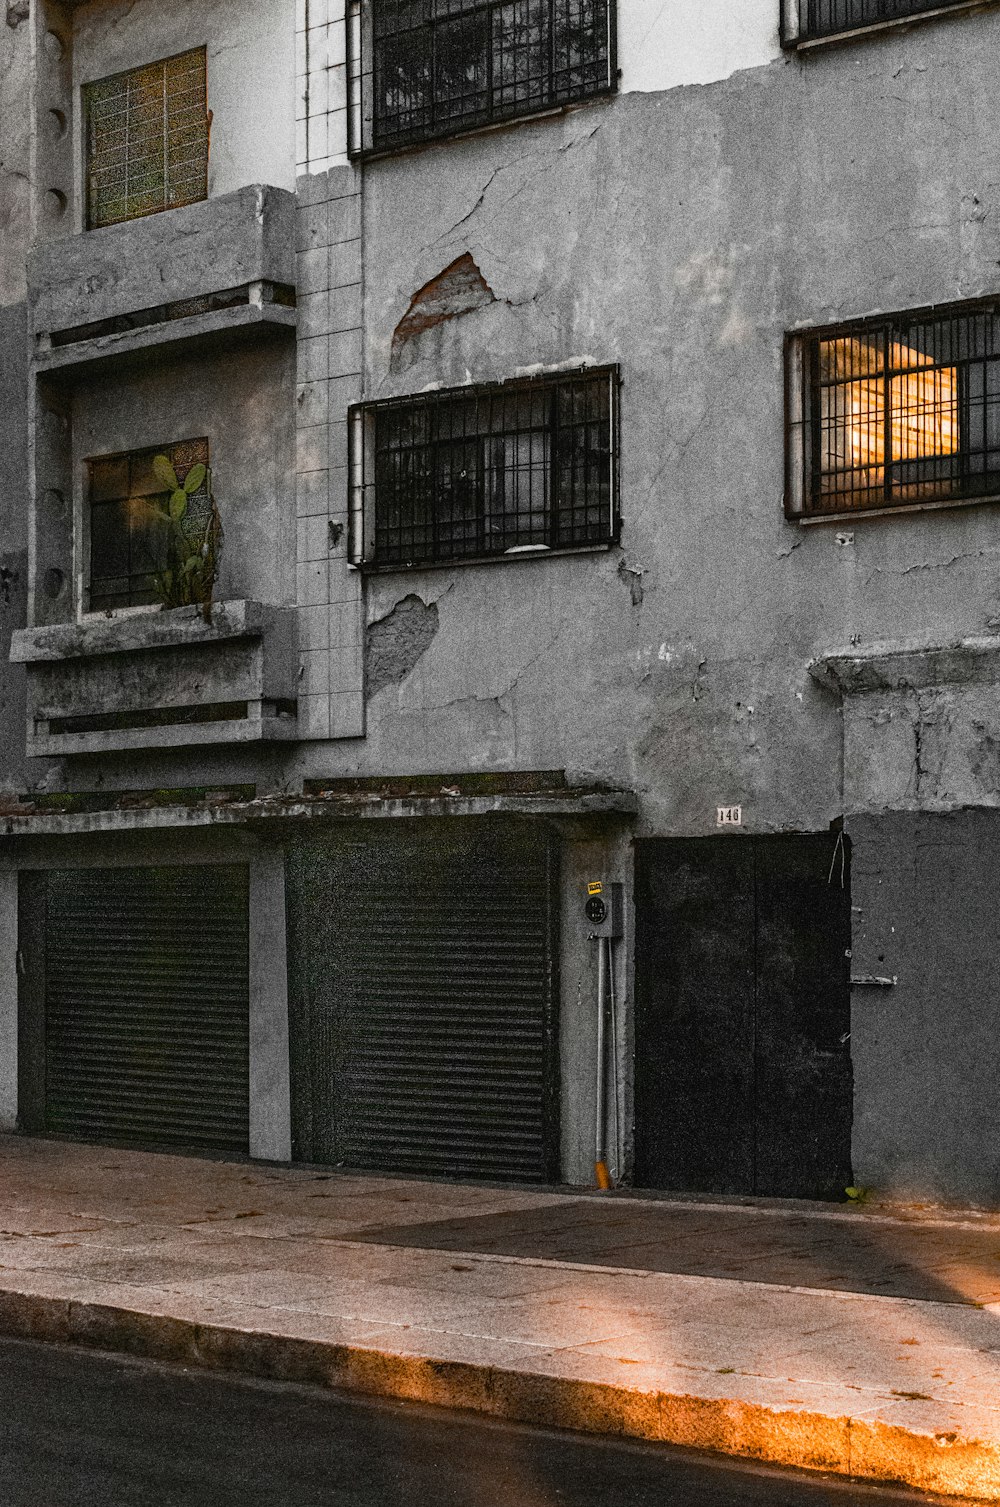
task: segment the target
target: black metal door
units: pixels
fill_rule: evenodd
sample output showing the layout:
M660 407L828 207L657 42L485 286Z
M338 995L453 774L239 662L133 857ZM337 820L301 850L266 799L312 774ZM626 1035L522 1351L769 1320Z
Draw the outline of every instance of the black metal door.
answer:
M30 892L45 914L32 926L44 986L44 1042L39 1044L41 1128L85 1140L181 1146L246 1154L249 1118L248 870L245 866L197 865L64 870L35 876Z
M371 821L291 851L288 862L288 893L294 1153L298 1159L425 1174L541 1181L558 1176L556 850L549 836L536 828L508 828L492 822L434 824L422 820L402 830Z
M753 838L657 839L638 844L637 882L636 1181L642 1186L684 1191L836 1198L850 1182L852 1087L850 1056L850 901L848 845L834 834Z

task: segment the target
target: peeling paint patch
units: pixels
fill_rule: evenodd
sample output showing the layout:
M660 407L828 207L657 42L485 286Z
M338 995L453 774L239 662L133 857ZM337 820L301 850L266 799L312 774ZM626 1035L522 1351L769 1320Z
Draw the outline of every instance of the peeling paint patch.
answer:
M13 3L8 3L6 7L6 21L8 26L15 30L23 21L28 19L30 11L30 0L13 0Z
M497 301L496 297L470 253L464 253L414 294L407 311L397 325L392 338L392 354L395 359L403 347L416 336L445 322L475 311Z
M400 684L410 673L431 644L438 631L439 615L437 603L426 603L417 594L409 594L396 604L386 616L371 623L366 631L366 694L369 700L387 686Z
M630 564L623 558L618 564L617 573L619 578L630 590L632 605L637 608L642 605L644 597L642 578L645 573L644 567Z

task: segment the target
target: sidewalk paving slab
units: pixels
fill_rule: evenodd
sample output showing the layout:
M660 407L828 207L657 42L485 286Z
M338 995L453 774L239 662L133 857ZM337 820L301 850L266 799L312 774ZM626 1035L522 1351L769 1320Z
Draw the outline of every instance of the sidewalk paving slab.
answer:
M763 1201L713 1204L572 1192L426 1183L398 1178L233 1163L0 1136L0 1333L67 1342L166 1360L474 1410L501 1418L654 1440L1000 1503L1000 1220L971 1213L794 1206Z

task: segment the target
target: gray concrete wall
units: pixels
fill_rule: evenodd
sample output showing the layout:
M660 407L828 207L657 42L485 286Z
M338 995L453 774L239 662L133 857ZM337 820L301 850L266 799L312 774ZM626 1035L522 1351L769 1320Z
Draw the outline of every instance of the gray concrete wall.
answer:
M996 9L802 57L776 57L770 30L747 56L771 61L732 75L693 63L682 76L716 81L626 94L604 104L300 180L298 373L272 355L224 357L88 383L74 400L74 462L104 450L209 432L228 537L221 593L300 603L304 649L300 689L310 742L291 754L154 754L67 765L61 777L72 789L258 779L265 788L297 787L304 776L562 768L633 788L641 795L640 834L710 833L718 805L741 804L748 831L821 830L843 812L872 811L853 831L862 905L893 853L912 866L917 825L895 832L897 785L876 798L844 785L842 707L809 675L808 664L834 649L913 639L944 642L1000 630L999 514L996 504L804 528L783 519L783 336L788 329L993 293L1000 289L1000 128L992 102L1000 63L1000 25ZM347 403L588 363L620 363L622 544L608 553L376 575L362 587L345 563ZM933 1070L925 1039L936 999L948 997L983 1063L995 1064L989 926L942 993L889 991L900 1012L894 1037L868 999L857 1000L858 1180L958 1197L998 1197L992 1150L977 1160L976 1139L987 1135L995 1070L967 1078L964 1104L946 1133L916 1106ZM588 950L571 927L567 887L562 1036L567 1089L563 1129L566 1175L585 1175L591 1158L592 984ZM433 330L396 336L415 292L467 255L489 294ZM970 908L941 909L927 881L904 900L924 962ZM963 859L948 836L953 891L985 906L985 877L971 865L980 834L971 816L951 829L972 843ZM941 1038L943 1105L962 1091L963 1047ZM78 10L78 25L115 15L118 28L153 11L121 2ZM918 740L919 697L893 703L900 748ZM988 759L978 780L945 787L981 804L997 784ZM362 707L360 641L365 631L380 666ZM598 850L568 852L564 886L577 884ZM853 718L850 768L864 770L864 718ZM298 413L296 510L288 495L293 414ZM317 117L328 127L343 105L315 93ZM162 12L184 46L192 43L173 5ZM279 182L255 160L250 178ZM911 1083L900 1097L896 1063ZM329 133L317 160L335 155ZM884 905L876 922L899 925Z
M7 24L0 24L0 117L3 123L3 144L0 150L0 792L23 790L30 779L45 771L26 772L24 752L25 678L23 667L8 664L11 632L24 625L27 599L28 525L26 502L28 493L27 433L28 420L27 327L25 265L30 230L29 62L29 26L14 7Z
M982 630L1000 612L996 507L850 521L853 543L840 544L832 526L804 528L783 519L782 334L798 326L993 292L1000 281L996 235L998 127L990 103L1000 52L995 13L759 67L717 84L621 98L559 117L371 163L364 174L366 397L374 398L583 361L621 363L622 547L603 555L387 574L368 582L367 621L383 620L407 594L437 606L437 634L410 674L368 699L366 741L305 752L302 766L359 770L537 767L587 768L642 792L644 832L712 831L717 804L740 803L751 830L823 829L842 808L840 710L807 676L807 661L831 647L922 632L949 637ZM474 258L495 300L414 339L403 369L391 362L393 334L414 292L465 252Z
M1000 1202L1000 1056L997 898L1000 869L1000 812L980 810L937 814L900 812L854 817L848 825L853 844L852 900L856 908L851 974L896 978L894 987L855 986L852 995L852 1050L855 1084L853 1151L856 1182L914 1199L997 1206Z

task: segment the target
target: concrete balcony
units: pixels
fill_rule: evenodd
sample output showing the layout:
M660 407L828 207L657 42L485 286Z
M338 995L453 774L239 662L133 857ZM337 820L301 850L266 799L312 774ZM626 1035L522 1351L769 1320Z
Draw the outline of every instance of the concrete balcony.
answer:
M190 347L227 338L285 332L295 327L295 198L285 190L256 185L216 198L40 245L27 264L34 367L39 375L67 370L67 376L110 359L153 357L166 344Z
M137 613L20 630L13 635L10 660L26 665L28 685L27 751L30 756L62 756L126 750L297 739L296 703L298 663L295 611L248 601L231 601L215 604L209 624L197 607Z

